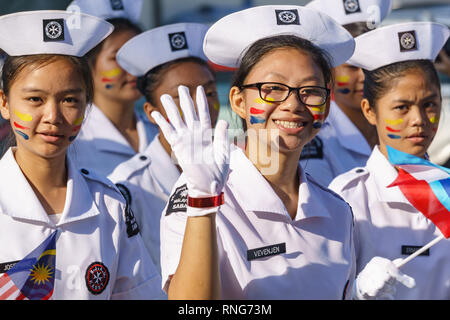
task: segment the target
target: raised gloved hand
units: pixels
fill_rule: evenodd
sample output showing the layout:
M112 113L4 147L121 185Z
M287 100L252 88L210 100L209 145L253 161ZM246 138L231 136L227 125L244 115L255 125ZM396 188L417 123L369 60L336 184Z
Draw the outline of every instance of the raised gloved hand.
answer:
M354 289L353 298L361 300L393 300L397 283L399 282L409 288L415 287L415 280L411 277L403 273L397 268L395 264L397 260L392 261L388 259L380 257L373 257L359 274L354 283Z
M219 120L216 125L213 143L211 124L207 100L203 87L199 86L196 93L196 101L198 116L195 110L194 104L190 96L188 87L178 86L180 106L184 117L184 122L178 108L170 95L165 94L161 96L161 101L170 122L169 124L160 113L156 111L152 112L152 116L161 129L186 177L189 198L199 200L199 204L212 202L203 200L215 200L221 193L229 173L229 164L230 144L228 138L228 123L223 120ZM217 207L190 207L188 198L187 216L200 216L217 211Z

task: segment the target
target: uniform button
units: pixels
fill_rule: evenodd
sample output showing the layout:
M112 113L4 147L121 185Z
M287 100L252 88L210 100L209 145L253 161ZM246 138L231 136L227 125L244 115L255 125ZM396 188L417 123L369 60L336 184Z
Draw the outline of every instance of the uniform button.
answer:
M142 155L138 158L143 161L147 160L147 157L143 155Z
M357 168L356 173L360 173L364 172L364 169L358 169Z
M83 168L82 170L81 168L81 172L86 175L90 174L89 173L89 171L88 170Z

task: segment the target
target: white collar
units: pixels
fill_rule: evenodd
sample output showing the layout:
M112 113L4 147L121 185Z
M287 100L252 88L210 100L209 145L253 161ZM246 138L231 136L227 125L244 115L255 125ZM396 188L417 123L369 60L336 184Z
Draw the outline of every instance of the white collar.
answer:
M41 204L34 191L23 174L14 157L13 150L11 147L0 161L0 175L3 181L8 181L11 183L4 183L0 184L0 214L8 215L14 218L41 222L52 225L53 224ZM72 163L67 155L68 177L65 203L61 218L58 224L59 225L91 217L100 214L99 210L95 203L85 178L81 175Z
M396 170L385 156L380 152L378 144L374 148L372 153L367 162L366 167L370 173L374 178L376 186L376 191L378 195L378 199L383 202L397 202L411 204L406 198L401 191L399 187L396 186L388 188L386 187L389 185L397 178L398 174Z
M100 150L118 153L122 153L132 155L136 153L129 143L104 113L93 103L86 114L86 123L84 123L81 129L81 134L88 130L91 139L99 140L96 143L96 147ZM136 127L139 139L139 151L143 151L153 137L157 130L148 130L152 132L147 132L147 127L151 126L150 122L143 118L139 113L135 111L135 115L137 120Z
M232 150L230 156L230 176L227 184L230 188L244 210L249 211L257 211L278 214L290 218L289 214L286 209L283 203L267 181L240 148L232 146ZM298 202L297 213L295 220L300 220L312 217L329 217L328 210L321 199L314 198L311 188L317 186L309 180L299 165L300 173L299 200ZM318 194L315 191L314 195Z

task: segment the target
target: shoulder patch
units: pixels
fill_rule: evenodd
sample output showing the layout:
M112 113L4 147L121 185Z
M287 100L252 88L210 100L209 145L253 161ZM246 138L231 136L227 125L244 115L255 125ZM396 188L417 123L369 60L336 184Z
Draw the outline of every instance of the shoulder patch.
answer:
M166 216L167 216L174 212L180 212L178 211L186 212L187 210L187 201L188 191L187 184L184 184L176 189L170 197L168 203L166 211Z
M317 136L312 140L306 144L302 150L300 157L300 160L312 159L316 158L317 159L322 159L323 157L323 143L321 139Z
M83 177L84 177L87 179L99 182L108 187L115 190L114 184L112 181L105 177L97 174L96 172L88 170L84 168L83 167L80 171Z
M127 227L127 231L128 237L131 237L139 233L139 227L136 220L131 208L132 199L131 194L129 190L125 185L118 183L116 185L118 189L126 201L125 216L125 222Z
M353 181L354 181L369 174L368 170L366 168L362 167L357 167L345 173L338 176L331 182L329 187L338 192L342 190Z

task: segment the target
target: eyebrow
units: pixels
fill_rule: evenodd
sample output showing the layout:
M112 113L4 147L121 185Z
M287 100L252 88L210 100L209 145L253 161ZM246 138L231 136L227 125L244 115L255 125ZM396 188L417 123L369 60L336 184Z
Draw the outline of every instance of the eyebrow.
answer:
M301 79L300 83L311 81L315 81L319 82L323 80L319 78L315 75L312 75L305 78ZM270 72L266 75L272 75L277 76L284 79L284 80L288 80L287 79L284 75L277 72Z
M59 92L57 93L59 94L73 94L82 93L84 89L80 88L72 88L70 89L63 90ZM43 93L48 94L48 92L44 90L36 88L30 87L26 87L22 89L22 92L29 93L39 92Z
M215 81L213 80L209 80L211 81L205 82L207 83L199 84L204 87L207 86L214 85L215 83ZM170 86L170 90L177 89L180 85L184 85L181 83L177 84L176 84L171 87Z
M439 98L439 95L435 93L434 93L432 94L431 94L421 99L420 101L433 99L438 98ZM407 103L411 103L415 101L404 99L395 99L394 102Z

